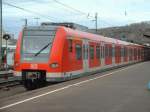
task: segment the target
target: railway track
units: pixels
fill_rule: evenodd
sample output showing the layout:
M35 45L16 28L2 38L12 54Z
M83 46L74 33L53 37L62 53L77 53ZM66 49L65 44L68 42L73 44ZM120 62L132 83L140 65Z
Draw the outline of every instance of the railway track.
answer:
M17 81L10 81L12 82L1 83L0 85L0 89L9 90L10 87L13 87L21 84Z
M7 89L7 88L15 86L20 84L19 81L16 80L13 76L13 75L12 71L1 71L0 74L0 89Z

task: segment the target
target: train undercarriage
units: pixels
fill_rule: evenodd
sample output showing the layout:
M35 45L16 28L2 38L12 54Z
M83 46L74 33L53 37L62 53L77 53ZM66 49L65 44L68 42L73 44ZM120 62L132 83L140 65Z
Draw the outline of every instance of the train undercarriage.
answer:
M27 90L31 90L42 87L46 85L46 71L38 71L28 70L24 70L22 73L22 82L25 87Z

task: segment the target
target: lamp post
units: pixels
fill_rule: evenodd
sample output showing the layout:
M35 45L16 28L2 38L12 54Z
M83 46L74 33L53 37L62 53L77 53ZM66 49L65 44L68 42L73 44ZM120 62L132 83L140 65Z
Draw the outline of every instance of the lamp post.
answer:
M6 72L7 70L7 49L8 51L7 45L8 47L7 41L11 38L9 34L4 34L3 39L5 39L6 43Z
M25 21L24 22L24 27L27 27L28 25L28 20L26 18L21 20Z
M93 19L93 15L92 17L92 21L96 22L95 23L95 33L97 33L98 29L98 13L96 12L94 17L94 21ZM88 12L87 18L90 19L89 17L91 17L89 13Z
M0 66L2 63L2 34L3 36L2 31L2 0L0 0Z

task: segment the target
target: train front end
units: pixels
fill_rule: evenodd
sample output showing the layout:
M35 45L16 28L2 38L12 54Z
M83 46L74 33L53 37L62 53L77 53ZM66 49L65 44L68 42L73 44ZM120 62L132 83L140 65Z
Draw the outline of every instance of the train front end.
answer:
M56 59L54 59L54 63L51 58L51 53L56 34L56 27L48 27L40 26L38 27L25 27L20 35L19 40L18 38L17 46L15 54L14 69L14 75L20 79L21 79L25 87L26 88L30 90L33 89L37 88L44 85L46 83L47 73L51 71L53 72L58 71L61 69L58 67L58 63L60 67L60 65L58 61L55 57L59 57L57 55L57 51L55 51L55 56L52 57ZM51 67L56 69L51 70ZM52 64L49 63L53 62L52 63ZM56 46L55 44L54 47Z

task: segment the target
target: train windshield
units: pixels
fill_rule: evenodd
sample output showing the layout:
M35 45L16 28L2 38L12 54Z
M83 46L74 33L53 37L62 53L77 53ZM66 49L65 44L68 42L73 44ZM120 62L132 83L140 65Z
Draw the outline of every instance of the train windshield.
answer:
M24 29L23 35L22 46L21 55L22 53L22 61L43 62L47 62L48 60L48 59L50 52L51 47L53 40L54 39L56 30L51 28L43 28L37 27L39 28L34 27L32 28L28 28Z

